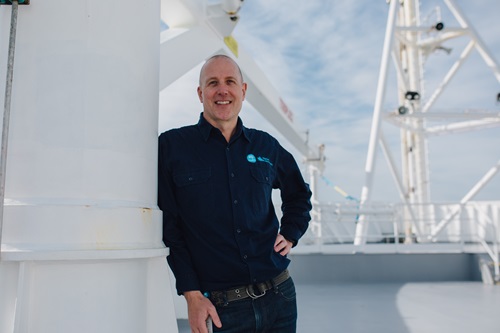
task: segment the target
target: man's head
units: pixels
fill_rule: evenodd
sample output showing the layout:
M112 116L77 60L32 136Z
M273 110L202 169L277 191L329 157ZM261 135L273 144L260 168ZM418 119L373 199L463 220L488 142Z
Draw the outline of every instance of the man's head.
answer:
M204 116L206 120L216 127L221 128L218 125L228 124L235 125L246 94L247 84L243 82L241 70L234 60L227 56L223 55L215 55L208 59L203 66L200 72L199 86L197 91L200 101L203 105Z

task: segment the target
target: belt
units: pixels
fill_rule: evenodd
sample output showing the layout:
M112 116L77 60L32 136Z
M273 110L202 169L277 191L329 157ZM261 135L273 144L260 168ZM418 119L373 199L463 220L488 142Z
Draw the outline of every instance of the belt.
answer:
M208 296L213 303L220 306L228 303L234 301L244 299L249 297L253 299L256 299L265 295L266 291L270 290L284 282L289 279L290 276L288 270L284 270L284 271L274 278L270 280L261 283L253 284L223 291L214 291L210 292Z

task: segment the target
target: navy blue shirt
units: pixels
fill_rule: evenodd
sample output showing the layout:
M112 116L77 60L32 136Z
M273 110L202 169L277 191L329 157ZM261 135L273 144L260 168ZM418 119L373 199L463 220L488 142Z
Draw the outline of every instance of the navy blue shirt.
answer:
M289 265L289 259L273 250L278 231L287 239L296 243L306 230L310 219L310 192L293 157L270 135L261 131L244 127L239 118L235 133L228 143L219 130L207 122L201 114L198 124L164 132L159 138L159 169L158 204L163 213L163 239L170 252L167 259L176 279L176 286L179 294L192 290L208 291L223 290L233 287L266 281L278 275ZM283 214L280 225L276 216L271 198L272 188L280 188Z

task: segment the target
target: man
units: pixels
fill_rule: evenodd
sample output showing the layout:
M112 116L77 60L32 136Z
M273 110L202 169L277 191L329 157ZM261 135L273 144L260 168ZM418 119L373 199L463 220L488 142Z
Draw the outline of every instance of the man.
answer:
M159 136L159 206L163 212L163 239L170 252L168 262L176 278L177 293L184 295L188 305L188 316L192 332L207 332L206 321L211 316L217 332L295 332L297 314L294 285L286 269L289 263L286 256L308 228L311 193L293 157L272 137L264 132L244 127L239 116L247 88L239 68L235 61L225 55L216 55L207 60L200 72L198 95L203 108L198 124L168 131ZM271 198L272 188L279 188L281 192L283 217L280 224L277 220Z

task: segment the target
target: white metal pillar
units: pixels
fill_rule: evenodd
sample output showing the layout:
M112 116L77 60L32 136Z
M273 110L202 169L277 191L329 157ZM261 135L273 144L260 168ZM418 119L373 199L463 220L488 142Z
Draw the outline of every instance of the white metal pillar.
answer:
M415 131L402 130L401 148L402 152L403 177L406 182L405 186L408 193L409 203L417 205L415 211L417 220L425 221L430 219L430 213L427 205L430 201L430 188L427 139L423 131L426 126L424 117L416 117L406 120ZM423 113L421 99L424 95L423 72L423 55L419 46L419 32L413 29L409 29L404 33L407 43L399 43L401 61L404 65L402 70L406 75L405 81L407 85L399 85L399 104L408 108L409 112L416 115ZM405 27L420 27L419 0L409 0L402 2L398 25ZM412 238L407 237L407 242Z
M498 112L483 111L472 114L466 110L459 112L438 112L432 109L434 103L448 86L451 80L475 47L491 71L500 82L500 66L469 22L453 0L443 0L460 25L459 28L448 28L441 22L420 22L420 0L391 0L374 111L371 133L365 170L366 177L361 197L361 204L366 205L370 200L371 188L373 184L376 149L376 143L382 143L380 120L387 120L400 127L401 142L402 170L401 182L395 177L396 185L405 204L408 204L408 215L404 219L411 222L411 227L406 236L419 235L419 229L436 222L430 205L431 201L427 137L431 135L446 134L467 130L474 130L498 126L500 122ZM450 69L437 89L427 94L424 87L424 66L426 58L436 50L448 50L442 45L445 41L460 37L470 38L470 41ZM395 109L381 116L387 77L387 66L391 47L397 75L398 97L399 106ZM367 217L362 214L356 229L355 245L362 245L366 241ZM395 168L387 156L392 174ZM441 121L448 121L444 126ZM455 121L462 119L466 121Z
M374 175L378 140L379 140L382 111L383 104L384 104L390 58L393 42L393 35L396 22L398 1L391 1L387 23L385 37L378 83L375 103L369 144L365 168L365 183L362 189L360 200L361 207L370 201ZM356 226L356 232L354 241L354 245L363 245L366 241L365 237L367 229L367 224L366 215L361 215Z
M156 204L157 133L159 74L160 1L108 0L31 0L31 4L19 8L7 171L2 251L0 266L0 332L6 332L98 333L177 332L166 258L167 252L162 242L161 213ZM5 69L10 18L10 6L0 6L0 90L4 90Z

